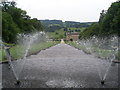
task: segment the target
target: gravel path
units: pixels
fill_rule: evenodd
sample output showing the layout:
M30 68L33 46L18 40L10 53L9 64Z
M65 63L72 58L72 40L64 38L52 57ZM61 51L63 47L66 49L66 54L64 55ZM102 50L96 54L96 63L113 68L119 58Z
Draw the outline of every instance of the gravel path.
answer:
M23 67L23 69L21 73L20 72L20 77L19 77L21 82L20 86L18 86L14 85L15 79L12 72L11 71L8 67L8 64L3 64L3 87L7 87L26 88L117 88L118 86L118 64L112 64L106 78L105 85L101 85L100 81L102 80L100 78L104 75L106 70L110 64L110 62L103 60L97 58L92 55L86 54L80 50L63 43L62 43L42 51L36 55L33 55L27 58L25 61L24 65L21 64L21 67ZM19 60L15 62L18 68L20 64ZM15 70L18 74L19 70L20 69ZM19 65L18 63L19 61ZM100 73L101 71L101 75Z

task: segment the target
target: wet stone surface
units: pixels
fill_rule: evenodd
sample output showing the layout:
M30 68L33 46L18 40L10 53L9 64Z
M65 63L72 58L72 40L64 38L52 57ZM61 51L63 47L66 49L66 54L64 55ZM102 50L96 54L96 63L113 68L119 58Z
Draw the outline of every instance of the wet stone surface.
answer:
M19 75L19 80L22 82L18 86L14 84L15 82L15 76L14 76L12 71L8 68L8 64L2 64L2 78L3 76L2 84L4 88L117 88L118 86L118 64L112 65L110 68L105 81L105 85L103 87L101 84L101 80L100 78L104 75L106 70L110 64L110 62L108 62L105 60L101 60L91 55L86 54L80 50L75 49L75 48L63 43L64 44L59 44L48 49L44 50L42 50L39 54L30 56L31 57L27 57L24 64L19 67L23 67L23 68L20 74ZM16 64L18 65L13 67L16 68L17 68L16 73L19 73L19 69L18 71L19 64ZM19 60L14 62L12 63L17 63Z

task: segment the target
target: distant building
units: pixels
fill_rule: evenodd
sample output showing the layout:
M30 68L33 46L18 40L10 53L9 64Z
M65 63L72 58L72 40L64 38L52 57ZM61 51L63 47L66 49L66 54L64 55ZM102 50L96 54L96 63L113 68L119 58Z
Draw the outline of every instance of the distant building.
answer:
M79 38L79 32L66 32L66 40L75 41L77 41Z

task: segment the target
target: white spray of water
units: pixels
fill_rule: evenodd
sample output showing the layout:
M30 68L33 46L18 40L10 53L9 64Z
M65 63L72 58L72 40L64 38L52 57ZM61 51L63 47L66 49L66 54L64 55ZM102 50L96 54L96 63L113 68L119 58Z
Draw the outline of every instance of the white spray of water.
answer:
M95 36L93 36L93 37L86 40L82 39L84 40L80 40L76 43L78 43L78 45L80 45L82 50L85 52L90 53L109 62L109 65L104 69L106 69L104 75L102 75L102 72L99 67L97 67L98 69L99 76L101 80L105 80L110 68L112 63L113 63L112 61L116 59L116 56L118 52L118 38L117 36L113 36L105 38L99 38ZM102 60L99 60L99 63L97 65L101 64L105 61Z
M38 44L46 40L45 38L45 33L44 32L38 32L33 34L25 35L25 34L24 35L20 35L19 39L18 39L18 41L21 40L21 38L22 38L22 43L19 42L19 44L23 44L25 46L25 52L23 57L23 59L22 59L23 61L21 65L23 66L20 69L18 73L18 78L20 74L23 69L23 67L27 56L28 54L30 49L31 49L31 47L33 44ZM24 37L21 37L21 36L24 36ZM21 37L21 38L20 38Z
M9 49L9 47L6 47L3 43L1 40L1 42L2 44L1 44L6 55L7 61L8 59L9 66L12 70L14 75L15 75L16 80L18 80L17 74L15 72L14 65L12 63L10 54Z
M36 32L38 33L26 34L19 34L18 37L18 41L17 39L18 45L19 46L21 51L23 55L22 54L23 58L22 60L22 58L16 61L11 61L11 57L8 52L6 52L10 66L13 71L14 74L16 78L16 80L19 80L20 78L20 74L23 69L26 59L26 58L29 53L29 51L34 43L35 46L35 44L39 44L43 42L45 42L46 38L45 33L43 32ZM18 53L16 52L18 55L20 52L19 50Z

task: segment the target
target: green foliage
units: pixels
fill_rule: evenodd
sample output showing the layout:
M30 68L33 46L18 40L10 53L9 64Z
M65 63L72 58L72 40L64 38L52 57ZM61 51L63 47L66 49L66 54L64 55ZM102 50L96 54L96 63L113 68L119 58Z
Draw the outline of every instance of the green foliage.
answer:
M30 16L27 15L27 12L21 9L16 7L16 2L12 1L11 2L5 1L1 3L0 6L1 8L2 6L2 13L3 11L2 16L3 16L2 21L2 36L3 36L2 38L4 42L10 43L14 43L16 42L16 38L18 33L29 33L37 31L42 31L43 29L43 27L39 20L35 19L37 18L31 19Z
M82 32L81 32L79 37L80 39L83 38L88 38L94 35L101 37L109 36L111 35L115 35L119 34L120 36L120 1L119 1L112 3L112 4L108 10L106 11L102 10L102 12L100 16L99 22L97 23L92 24L91 26L87 28Z
M71 21L65 21L64 23L65 27L70 27L68 28L72 27L79 28L83 27L87 27L91 25L93 22L87 22L83 23Z
M2 20L2 30L3 28L2 35L3 41L7 41L9 44L11 42L12 43L16 41L16 36L18 32L19 34L20 30L14 22L12 17L11 16L11 15L6 12L3 12L2 15L3 15Z
M40 20L44 27L44 30L47 32L54 32L59 29L63 28L63 24L62 20Z
M97 23L93 23L92 25L81 32L79 36L80 39L87 38L88 38L94 35L98 35L99 33L98 32L100 28L99 29L99 24Z
M48 37L55 40L58 39L63 39L65 36L65 31L63 29L59 29L54 32L47 32Z
M100 28L101 26L100 33L102 36L105 35L118 34L119 29L120 31L120 25L119 27L120 23L120 1L118 2L113 3L104 16L100 23Z
M40 21L38 20L36 19L38 18L34 18L30 20L31 25L33 25L34 30L41 31L43 31L43 27Z
M48 25L46 29L48 33L49 32L54 32L59 29L63 29L62 28L59 24L52 24Z

